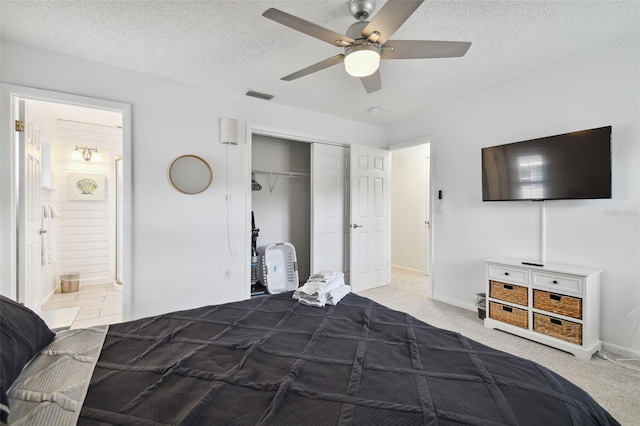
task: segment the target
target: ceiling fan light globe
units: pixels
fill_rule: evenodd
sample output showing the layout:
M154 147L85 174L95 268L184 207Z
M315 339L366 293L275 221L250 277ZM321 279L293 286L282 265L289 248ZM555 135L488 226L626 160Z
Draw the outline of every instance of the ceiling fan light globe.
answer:
M359 77L365 77L374 73L379 68L380 58L379 50L374 47L366 46L355 46L348 50L344 59L345 69L350 76Z

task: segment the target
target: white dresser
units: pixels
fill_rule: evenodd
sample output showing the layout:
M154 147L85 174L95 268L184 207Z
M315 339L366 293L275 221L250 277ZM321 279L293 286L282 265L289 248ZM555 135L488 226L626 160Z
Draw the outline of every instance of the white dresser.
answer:
M498 329L566 351L581 359L589 360L593 354L601 348L599 336L599 286L600 270L581 266L546 263L542 266L533 261L524 263L521 259L501 258L494 258L486 260L486 277L487 315L484 321L485 327Z

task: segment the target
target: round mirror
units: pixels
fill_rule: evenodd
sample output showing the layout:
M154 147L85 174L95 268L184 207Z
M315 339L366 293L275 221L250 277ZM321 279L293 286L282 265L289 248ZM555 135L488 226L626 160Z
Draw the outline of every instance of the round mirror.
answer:
M186 194L197 194L206 190L212 182L213 174L211 167L204 159L195 155L184 155L175 159L170 166L169 175L172 185L179 191Z

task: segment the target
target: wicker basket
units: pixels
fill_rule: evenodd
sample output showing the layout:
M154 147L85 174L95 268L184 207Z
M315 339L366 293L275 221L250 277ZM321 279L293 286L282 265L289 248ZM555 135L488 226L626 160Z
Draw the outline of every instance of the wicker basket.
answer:
M528 311L490 301L489 304L489 317L498 321L504 322L522 328L528 329Z
M533 307L545 311L559 314L578 319L582 319L582 299L578 298L540 290L534 290L533 297Z
M561 339L578 345L582 345L582 325L568 320L563 320L534 312L534 321L533 330L537 332Z
M490 297L524 306L528 306L528 288L521 286L494 281L490 281Z

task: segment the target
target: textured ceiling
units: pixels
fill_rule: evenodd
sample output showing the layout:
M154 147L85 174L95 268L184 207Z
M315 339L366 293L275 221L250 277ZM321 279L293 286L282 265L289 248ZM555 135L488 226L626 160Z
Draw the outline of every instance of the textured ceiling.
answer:
M341 64L288 83L280 77L340 53L340 49L261 17L266 8L274 7L342 34L354 21L348 11L348 1L161 1L157 0L121 1L1 1L1 34L4 39L207 87L221 86L240 95L250 89L275 95L273 102L374 124L391 125L437 105L448 104L558 63L611 50L619 46L638 42L640 24L639 1L426 1L391 38L396 39L472 41L472 47L463 58L382 61L382 90L367 95L358 79L348 76ZM383 113L370 114L371 107L378 107ZM376 11L385 3L378 0Z

